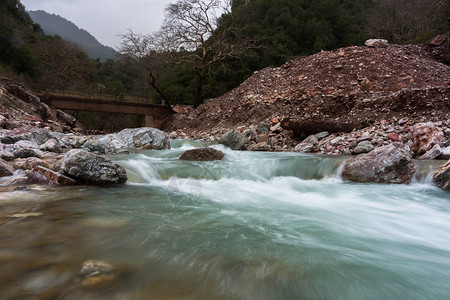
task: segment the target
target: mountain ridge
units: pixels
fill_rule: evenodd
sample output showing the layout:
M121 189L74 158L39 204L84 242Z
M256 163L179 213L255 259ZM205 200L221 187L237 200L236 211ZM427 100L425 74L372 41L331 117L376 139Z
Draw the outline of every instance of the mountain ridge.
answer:
M80 28L72 22L58 15L48 13L42 10L38 10L34 11L28 11L29 16L30 15L34 22L38 23L42 28L45 34L50 35L58 35L63 39L74 43L78 45L92 58L99 58L103 61L109 59L113 59L116 53L114 49L100 43L94 36L84 29Z

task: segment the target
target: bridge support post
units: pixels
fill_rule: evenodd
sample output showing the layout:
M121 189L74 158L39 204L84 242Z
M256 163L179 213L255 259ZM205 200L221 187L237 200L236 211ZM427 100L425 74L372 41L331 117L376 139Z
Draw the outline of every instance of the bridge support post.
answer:
M143 120L142 125L144 127L150 127L157 128L157 125L159 125L155 123L155 119L154 116L150 115L145 115Z

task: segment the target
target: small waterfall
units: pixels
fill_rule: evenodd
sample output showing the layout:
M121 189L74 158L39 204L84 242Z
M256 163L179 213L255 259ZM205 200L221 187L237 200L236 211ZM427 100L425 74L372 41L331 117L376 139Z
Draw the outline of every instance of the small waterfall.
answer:
M411 183L416 183L421 184L432 185L432 176L433 172L439 168L444 162L445 161L435 160L416 160L413 162L417 165L417 170L414 175L411 181Z
M234 151L221 145L211 145L215 148L225 153L225 158L221 161L202 162L190 161L180 161L179 158L184 151L200 147L206 147L204 143L197 141L171 140L172 149L165 151L150 151L128 155L116 161L127 169L130 182L147 183L156 180L168 180L173 177L180 178L190 178L212 180L228 179L251 180L263 181L278 177L294 177L305 180L319 180L332 177L339 177L339 165L347 158L337 157L322 157L314 155L295 153L271 153L239 151Z

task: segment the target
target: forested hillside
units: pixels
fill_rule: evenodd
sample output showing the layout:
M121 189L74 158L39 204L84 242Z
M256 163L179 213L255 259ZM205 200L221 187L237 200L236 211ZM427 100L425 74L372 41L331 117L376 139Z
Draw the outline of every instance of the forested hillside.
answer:
M36 11L30 11L28 12L34 22L40 25L46 35L57 35L66 40L74 43L80 46L89 56L89 57L94 59L99 58L103 61L107 59L113 59L115 56L115 52L112 48L103 45L93 36L85 30L79 28L73 23L60 16L54 14L50 14L41 10Z

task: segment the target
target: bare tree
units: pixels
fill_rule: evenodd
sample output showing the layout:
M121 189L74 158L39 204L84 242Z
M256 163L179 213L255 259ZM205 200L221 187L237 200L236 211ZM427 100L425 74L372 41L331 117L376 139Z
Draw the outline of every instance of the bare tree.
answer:
M163 99L170 105L169 99L161 88L160 85L160 77L158 71L167 60L166 54L158 49L154 39L151 35L144 35L135 33L130 29L128 29L127 33L120 35L122 40L119 48L119 52L130 57L139 66L146 81L156 92Z
M437 27L439 22L445 22L446 17L445 14L448 13L450 6L448 0L379 0L368 19L368 31L373 37L384 38L396 43L407 42L414 42L418 35L431 32Z
M192 67L197 76L197 82L193 106L198 107L202 102L202 96L205 82L211 71L211 66L217 63L222 63L229 58L242 56L248 49L254 47L254 43L244 39L238 28L234 24L230 11L231 1L211 0L179 0L174 3L167 5L165 12L165 18L160 30L150 35L138 35L130 31L122 37L122 43L120 51L133 56L140 62L150 75L151 81L151 86L157 89L157 77L155 73L155 67L151 65L155 58L161 59L163 53L173 63ZM159 95L163 95L162 91L158 90Z

